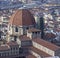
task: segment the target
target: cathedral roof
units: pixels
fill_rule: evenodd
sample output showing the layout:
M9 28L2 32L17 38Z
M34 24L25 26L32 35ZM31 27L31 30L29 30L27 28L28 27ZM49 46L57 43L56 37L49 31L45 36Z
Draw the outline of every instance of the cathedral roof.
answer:
M19 26L25 26L34 25L35 24L35 20L32 14L26 9L20 9L18 10L12 15L10 19L9 24Z

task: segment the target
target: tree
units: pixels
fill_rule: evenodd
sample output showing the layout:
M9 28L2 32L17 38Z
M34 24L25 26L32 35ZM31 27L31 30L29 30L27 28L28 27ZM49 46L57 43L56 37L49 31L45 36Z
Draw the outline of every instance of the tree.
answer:
M40 17L40 26L41 34L41 38L44 38L44 18L42 17Z

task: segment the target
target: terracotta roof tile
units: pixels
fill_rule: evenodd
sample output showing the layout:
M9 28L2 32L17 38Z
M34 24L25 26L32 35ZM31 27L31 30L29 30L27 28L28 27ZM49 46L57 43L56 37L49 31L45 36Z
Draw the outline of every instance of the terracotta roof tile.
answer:
M31 47L31 50L43 57L49 57L52 56L48 54L34 47Z
M60 32L60 28L56 28L56 31L59 32Z
M10 50L9 49L11 48L7 45L0 45L0 51Z
M60 47L53 44L42 39L38 38L34 38L33 41L45 47L54 51L60 49Z
M51 33L46 33L45 36L45 38L50 39L51 38L55 38L57 36L55 34Z
M30 54L25 57L27 58L36 58L34 55Z
M17 10L11 17L9 23L10 24L18 26L21 26L26 25L24 26L30 25L34 25L35 24L35 20L32 14L26 9L19 9L21 10Z
M33 28L29 29L28 28L28 32L37 32L41 31L41 30Z
M17 42L13 41L6 43L10 46L18 46Z
M21 41L30 40L32 40L30 38L25 35L21 35L20 38Z

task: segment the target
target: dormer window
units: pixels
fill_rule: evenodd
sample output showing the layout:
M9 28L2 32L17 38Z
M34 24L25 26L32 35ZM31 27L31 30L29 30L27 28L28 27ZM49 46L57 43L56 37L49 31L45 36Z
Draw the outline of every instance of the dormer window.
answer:
M18 28L16 26L15 31L18 32Z

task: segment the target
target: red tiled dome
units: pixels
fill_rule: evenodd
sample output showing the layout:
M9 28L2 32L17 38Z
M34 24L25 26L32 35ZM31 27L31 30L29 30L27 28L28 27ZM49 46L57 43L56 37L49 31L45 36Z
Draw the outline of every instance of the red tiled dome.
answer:
M11 17L9 23L10 24L18 26L25 26L34 25L35 24L35 20L32 14L26 9L19 9L21 10L17 10Z

